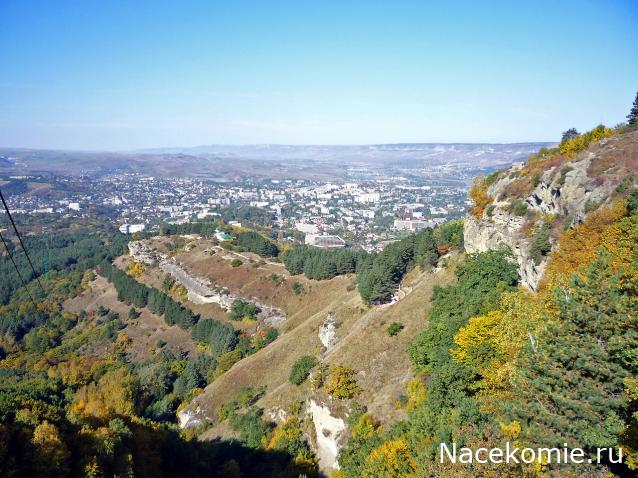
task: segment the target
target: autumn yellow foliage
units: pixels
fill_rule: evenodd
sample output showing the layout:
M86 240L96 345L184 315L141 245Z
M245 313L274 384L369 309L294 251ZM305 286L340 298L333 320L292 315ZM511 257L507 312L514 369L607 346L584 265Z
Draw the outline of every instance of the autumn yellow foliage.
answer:
M70 454L63 440L57 427L53 424L45 420L34 429L33 436L31 441L37 451L34 464L36 469L44 472L43 476L48 476L47 470L53 469L60 471L66 468Z
M461 328L454 338L457 347L449 350L453 360L462 363L477 373L482 378L476 386L480 389L479 396L486 409L491 409L494 398L507 396L511 393L516 361L524 346L531 342L533 347L534 337L545 325L550 318L549 314L535 295L523 290L519 290L515 292L504 293L500 299L499 308L484 315L471 318L466 326Z
M409 448L407 442L403 437L395 440L388 441L373 450L368 457L364 466L362 477L367 478L405 478L412 477L418 468Z
M330 369L330 374L327 382L324 387L324 390L329 394L336 398L344 398L342 399L352 398L360 393L361 389L356 381L356 372L352 369L343 365L333 365Z
M486 178L478 175L475 179L468 193L469 198L473 200L473 205L470 212L480 220L483 216L485 208L493 201L487 193L487 189L488 187Z
M410 411L414 409L418 406L425 401L426 395L426 390L423 378L421 374L408 382L407 387L407 391L408 401L406 407L407 410Z
M135 261L136 262L131 262L127 268L127 273L131 276L136 278L141 276L144 273L145 269L143 264Z
M187 299L188 293L187 289L182 285L177 283L175 283L170 287L170 292L171 292L178 296L180 299L185 300Z
M584 222L572 229L565 232L559 241L558 246L552 254L545 272L544 278L540 285L540 289L550 289L559 284L564 283L571 274L579 271L581 267L585 266L597 257L602 241L603 235L608 228L625 216L626 210L624 202L618 201L608 207L602 208L592 212L588 215Z
M134 379L130 371L124 368L118 368L104 374L97 383L93 382L79 389L77 393L75 402L71 409L72 413L84 416L92 416L101 419L107 419L116 415L134 416L135 412L134 392L135 388Z
M590 131L568 140L562 142L559 146L560 153L568 158L571 158L575 156L580 152L584 150L592 143L603 139L612 135L613 131L609 128L607 128L603 125L600 125Z
M267 449L283 449L286 443L303 439L303 435L301 431L298 419L293 417L288 419L276 428L267 445Z
M352 430L352 437L359 439L367 439L371 437L376 434L380 434L382 430L379 423L368 413L364 413L358 420Z

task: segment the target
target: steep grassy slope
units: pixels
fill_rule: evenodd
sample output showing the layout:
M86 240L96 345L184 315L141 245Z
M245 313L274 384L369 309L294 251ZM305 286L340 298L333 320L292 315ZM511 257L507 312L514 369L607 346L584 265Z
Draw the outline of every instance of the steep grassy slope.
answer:
M327 364L344 364L357 371L357 380L363 390L357 399L387 423L393 422L405 413L396 404L412 374L405 349L416 333L424 328L426 312L433 285L448 283L452 276L446 269L436 273L424 273L414 270L404 281L405 298L389 306L371 307L365 306L356 290L352 290L352 277L341 277L314 284L311 290L300 299L295 311L289 318L282 336L266 348L234 365L229 371L206 388L203 394L196 398L190 408L201 407L202 412L214 420L217 407L233 398L244 387L266 387L266 393L257 404L265 408L287 409L292 404L316 395L308 382L300 386L291 385L288 380L292 363L303 355L315 355ZM318 336L319 328L332 313L337 320L337 344L327 353ZM389 324L396 321L405 327L396 337L390 337L386 330ZM328 400L326 396L320 396L321 400ZM214 432L204 435L211 438Z
M137 311L141 314L135 320L127 317L131 306L118 301L116 289L103 277L98 276L94 280L88 283L88 289L77 296L64 302L64 309L77 314L84 310L90 315L95 313L101 306L119 314L126 326L122 331L131 341L126 350L132 361L141 361L151 358L159 343L165 343L164 347L174 351L178 349L191 354L196 351L196 345L187 331L177 326L168 326L162 318L150 312L146 307Z

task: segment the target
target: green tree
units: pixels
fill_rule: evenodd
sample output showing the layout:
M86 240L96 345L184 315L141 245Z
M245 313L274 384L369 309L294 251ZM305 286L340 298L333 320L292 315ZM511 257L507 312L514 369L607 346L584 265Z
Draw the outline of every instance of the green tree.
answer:
M561 446L566 442L571 447L583 447L591 450L595 447L614 447L618 445L619 435L626 429L631 398L625 391L625 381L638 373L638 364L635 353L638 348L638 302L619 286L619 277L612 272L605 256L599 256L590 266L583 278L579 273L573 276L569 287L556 289L554 303L557 310L557 320L549 325L548 330L531 343L523 357L516 391L519 398L506 408L512 417L525 425L527 440L547 446Z
M575 129L577 128L571 128L562 133L561 139L561 143L563 143L566 141L576 138L580 133Z
M229 319L236 321L241 320L245 318L251 319L255 319L261 310L258 306L253 303L246 301L242 299L237 299L232 302L231 308L229 312Z
M548 223L543 223L538 229L535 233L532 239L531 246L531 250L532 256L536 264L540 263L543 257L547 255L551 250L550 231L550 227Z
M404 327L403 325L397 322L393 322L388 326L387 331L388 335L393 337L397 335Z
M297 385L302 384L306 380L309 375L310 371L318 364L317 359L313 356L306 355L301 357L294 362L291 368L289 379L292 384Z
M627 116L628 122L629 125L634 126L638 126L638 92L637 92L635 100L634 100L632 108Z

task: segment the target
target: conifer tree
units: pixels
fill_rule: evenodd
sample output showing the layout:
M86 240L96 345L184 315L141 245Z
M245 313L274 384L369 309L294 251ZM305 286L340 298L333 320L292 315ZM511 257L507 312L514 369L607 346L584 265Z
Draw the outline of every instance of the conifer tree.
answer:
M638 364L635 359L635 351L638 347L638 302L620 288L618 276L612 273L606 258L601 255L590 266L584 277L574 274L570 287L557 289L554 301L557 312L557 320L549 326L547 331L530 344L529 349L522 360L520 377L517 384L517 398L512 409L512 418L520 421L527 433L527 440L549 446L577 446L590 449L597 447L615 447L629 420L630 397L625 392L625 380L638 374Z
M637 91L636 97L633 103L633 106L630 112L627 116L628 122L629 125L634 126L638 126L638 93Z

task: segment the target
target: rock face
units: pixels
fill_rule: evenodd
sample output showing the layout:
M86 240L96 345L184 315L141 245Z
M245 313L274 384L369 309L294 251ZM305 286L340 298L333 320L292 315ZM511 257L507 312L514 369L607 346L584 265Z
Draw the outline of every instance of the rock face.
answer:
M181 429L194 428L207 424L210 421L205 417L203 416L203 412L199 406L193 410L186 408L177 413L178 422Z
M192 274L172 257L158 252L143 241L132 241L128 244L130 256L137 261L153 266L158 266L164 273L172 275L178 282L186 288L188 300L197 304L216 303L228 312L234 301L240 297L229 293L226 288L213 285L205 278L198 277ZM286 320L286 316L280 309L264 304L253 298L241 298L251 302L258 306L261 311L257 317L269 325L277 328Z
M334 314L329 314L326 319L320 327L318 336L321 342L324 346L326 348L326 352L330 351L336 344L338 340L336 334L336 318Z
M543 261L537 265L531 256L531 240L519 232L523 224L521 219L506 212L495 209L492 221L480 220L469 214L465 217L464 226L464 239L466 252L475 253L498 249L505 246L510 248L519 265L519 273L522 284L534 291L542 275L547 261Z
M536 264L532 254L532 232L540 226L549 214L553 219L569 226L573 226L583 221L588 211L610 201L618 181L618 174L606 174L590 175L592 162L603 159L608 160L613 155L618 143L619 138L610 138L601 141L572 160L549 168L537 177L535 187L526 195L519 197L512 197L508 192L508 188L521 174L525 174L524 165L518 164L501 174L500 178L488 188L487 194L493 199L490 216L486 212L480 220L470 213L466 215L464 226L464 240L466 253L474 253L497 249L503 246L509 247L517 261L522 284L535 291L547 265L547 257L544 257ZM510 212L511 203L517 200L523 202L527 207L527 212L522 217ZM556 243L552 238L552 247Z
M329 408L324 405L318 404L315 400L311 399L308 405L308 413L311 414L316 433L317 451L320 467L324 470L339 469L337 458L339 451L342 446L343 431L347 428L343 419L333 416Z

